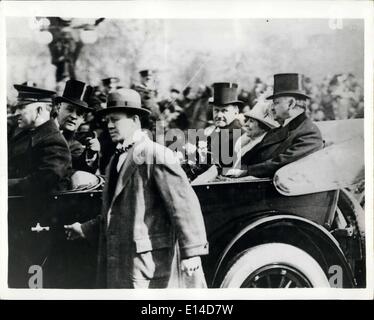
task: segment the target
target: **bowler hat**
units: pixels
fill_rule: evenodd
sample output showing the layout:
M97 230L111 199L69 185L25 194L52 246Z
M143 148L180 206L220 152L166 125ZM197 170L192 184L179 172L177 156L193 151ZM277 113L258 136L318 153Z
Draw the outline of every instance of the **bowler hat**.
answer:
M123 112L129 111L133 112L141 116L149 115L150 111L146 109L141 107L141 98L138 92L134 90L130 89L123 88L108 94L107 101L107 105L104 109L97 111L96 115L102 116L112 112L125 111Z
M274 81L273 94L265 99L269 99L268 100L283 96L293 96L305 99L310 99L309 95L306 95L302 85L303 81L303 77L301 74L293 73L286 73L282 74L274 74Z
M93 88L85 83L77 80L68 80L66 83L63 94L64 95L56 97L56 103L65 102L70 103L76 106L80 107L89 111L94 110L88 106L88 101L93 93Z
M231 105L229 104L239 105L243 105L242 101L238 100L238 85L235 83L224 82L220 82L218 83L214 83L213 86L213 101L210 103L217 107Z
M53 101L56 95L56 92L38 88L32 86L20 85L14 85L14 88L18 91L17 102L17 106L25 105L28 104L36 102L44 102L53 103Z

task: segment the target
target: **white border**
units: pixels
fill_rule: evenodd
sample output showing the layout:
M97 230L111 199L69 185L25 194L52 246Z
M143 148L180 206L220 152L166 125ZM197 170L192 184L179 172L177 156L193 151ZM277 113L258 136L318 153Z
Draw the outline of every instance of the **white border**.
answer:
M0 5L0 57L1 61L0 88L0 97L3 107L6 102L6 88L5 21L4 17L17 16L50 16L119 18L123 19L134 18L150 19L161 18L225 19L272 18L360 18L365 19L365 141L366 187L366 207L367 289L300 289L284 290L274 289L270 290L254 289L197 289L183 290L179 289L157 290L106 290L8 289L6 280L7 258L7 209L6 152L5 117L0 117L0 138L2 149L0 160L0 191L1 196L0 235L1 239L0 248L0 299L62 299L66 300L77 299L140 299L178 299L185 300L194 299L198 300L208 299L256 299L348 299L373 299L373 288L374 280L373 276L374 264L373 249L374 245L373 232L373 199L368 196L373 194L373 41L374 37L373 28L373 3L369 1L289 1L285 2L275 1L189 1L123 1L71 1L14 1L10 2L2 1Z

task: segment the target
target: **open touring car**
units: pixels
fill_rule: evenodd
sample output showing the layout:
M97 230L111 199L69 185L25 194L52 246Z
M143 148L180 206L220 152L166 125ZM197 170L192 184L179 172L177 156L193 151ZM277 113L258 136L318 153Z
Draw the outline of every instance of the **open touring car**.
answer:
M307 157L281 168L272 179L243 178L192 184L201 204L210 248L210 254L202 258L204 270L209 287L281 288L334 286L347 288L365 287L365 262L363 198L355 194L355 187L362 184L364 171L363 120L349 120L318 123L325 141L325 148ZM43 287L70 288L93 288L95 278L96 246L83 240L66 241L62 225L89 220L100 213L103 178L96 176L87 184L78 183L75 189L68 192L35 198L13 195L8 196L8 242L9 246L8 283L11 288L29 287L33 271L32 266L40 266L43 271Z

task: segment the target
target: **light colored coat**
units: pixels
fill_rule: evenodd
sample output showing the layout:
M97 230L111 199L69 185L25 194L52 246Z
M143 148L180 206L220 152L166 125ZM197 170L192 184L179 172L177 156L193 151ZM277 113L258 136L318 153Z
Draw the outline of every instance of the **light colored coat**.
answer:
M121 169L112 201L108 199L109 173L112 166L113 158L107 168L107 176L106 185L103 192L103 203L102 214L95 219L82 224L82 229L87 238L98 236L99 243L98 262L98 286L109 288L127 288L142 287L159 288L168 286L174 257L176 240L178 240L181 259L208 254L208 248L203 217L198 199L179 164L170 150L152 141L145 136L130 149ZM108 212L110 212L110 222L108 223Z

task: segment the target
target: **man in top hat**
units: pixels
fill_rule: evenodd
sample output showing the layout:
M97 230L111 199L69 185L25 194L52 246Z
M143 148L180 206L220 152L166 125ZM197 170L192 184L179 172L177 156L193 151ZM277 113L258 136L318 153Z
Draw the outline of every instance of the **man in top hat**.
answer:
M73 170L80 170L95 173L98 168L100 144L96 136L95 132L91 131L84 135L80 135L80 139L78 141L77 129L83 124L88 113L93 111L93 109L89 107L87 102L90 98L93 90L91 86L87 85L83 82L76 80L67 80L62 96L56 97L56 119L63 134L68 143L72 158Z
M293 162L314 152L322 148L323 142L319 129L306 115L306 102L309 97L305 93L302 87L302 75L294 73L274 74L274 87L273 95L266 98L273 101L271 109L275 119L281 126L271 130L267 133L259 144L258 144L242 158L241 170L237 170L233 176L238 177L248 175L258 177L272 177L278 169L287 164Z
M99 115L105 116L111 137L117 144L117 151L107 168L105 185L103 193L103 204L102 215L95 219L82 224L76 223L65 227L68 239L72 239L81 237L91 239L99 236L98 279L98 286L105 288L163 288L168 286L171 277L175 244L177 239L179 244L181 260L181 269L190 275L202 272L200 256L208 253L208 247L202 214L198 199L172 151L152 141L141 129L141 119L150 115L149 110L142 108L139 93L130 89L122 89L109 95L106 109L99 111Z
M229 168L233 166L233 152L236 141L243 133L242 127L238 118L239 112L239 108L242 104L242 102L238 100L238 86L236 83L222 82L213 84L213 100L210 104L213 110L213 117L214 125L205 129L204 132L205 138L198 142L198 148L206 144L207 148L207 156L203 163L198 166L200 168L194 168L193 172L198 175L202 173L212 165L216 165L220 173L224 167ZM192 179L195 177L189 175Z
M68 189L70 185L71 163L71 157L67 143L55 123L51 117L51 112L54 102L55 92L28 86L18 85L13 85L18 92L17 104L15 114L20 131L15 134L9 141L8 146L8 189L10 194L22 194L32 192L40 193L57 191Z

